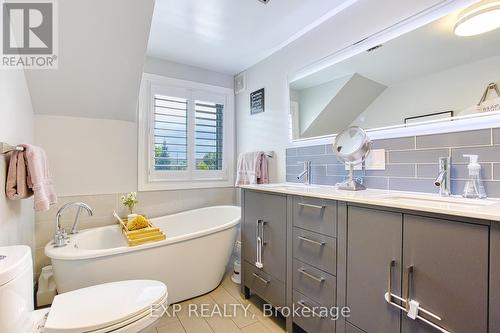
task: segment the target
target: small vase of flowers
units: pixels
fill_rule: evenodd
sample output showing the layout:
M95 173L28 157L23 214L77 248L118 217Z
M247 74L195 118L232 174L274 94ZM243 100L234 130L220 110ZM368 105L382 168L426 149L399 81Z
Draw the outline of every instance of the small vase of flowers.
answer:
M131 192L125 195L122 195L120 199L123 205L127 208L129 212L128 219L130 221L137 217L137 213L135 215L133 211L135 206L138 202L137 197L137 193L135 192Z

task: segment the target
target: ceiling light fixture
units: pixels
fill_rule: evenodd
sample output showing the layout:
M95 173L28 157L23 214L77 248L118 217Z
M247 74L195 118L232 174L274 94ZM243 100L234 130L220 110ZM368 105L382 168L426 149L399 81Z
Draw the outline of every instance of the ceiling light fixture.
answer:
M265 4L266 4L271 0L257 0Z
M457 22L454 28L454 33L459 36L475 36L496 29L500 27L500 0L491 0L487 1L482 1L466 9L460 14Z

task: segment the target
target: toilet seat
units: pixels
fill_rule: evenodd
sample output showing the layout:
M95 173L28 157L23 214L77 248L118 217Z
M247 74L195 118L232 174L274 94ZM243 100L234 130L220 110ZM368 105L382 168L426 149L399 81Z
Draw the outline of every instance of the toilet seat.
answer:
M136 332L154 323L157 319L151 315L151 306L160 307L159 314L161 315L162 306L166 306L168 293L166 287L162 282L149 280L132 280L108 283L72 291L56 296L48 314L44 327L43 333L83 333ZM134 331L133 327L140 328Z

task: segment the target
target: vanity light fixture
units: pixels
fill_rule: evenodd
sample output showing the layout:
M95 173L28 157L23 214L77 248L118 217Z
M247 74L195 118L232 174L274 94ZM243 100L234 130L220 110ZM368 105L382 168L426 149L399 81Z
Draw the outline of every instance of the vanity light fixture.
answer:
M500 0L489 0L487 1L482 1L464 10L459 16L454 28L454 33L459 36L474 36L491 31L500 27Z

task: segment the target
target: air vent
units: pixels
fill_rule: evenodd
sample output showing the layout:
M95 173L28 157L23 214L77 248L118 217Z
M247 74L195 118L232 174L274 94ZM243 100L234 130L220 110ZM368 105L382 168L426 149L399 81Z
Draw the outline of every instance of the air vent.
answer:
M234 81L234 86L235 94L238 94L244 92L246 89L246 73L244 72L241 73L235 76Z

